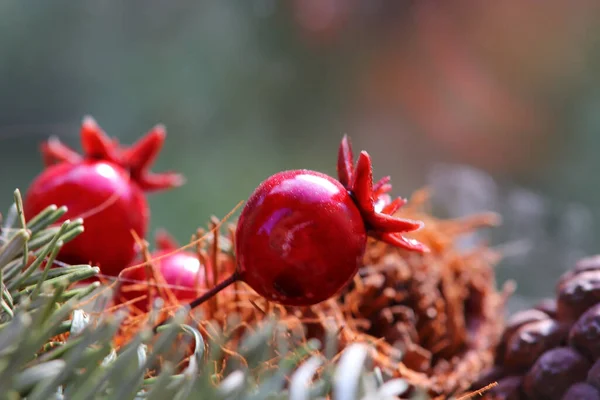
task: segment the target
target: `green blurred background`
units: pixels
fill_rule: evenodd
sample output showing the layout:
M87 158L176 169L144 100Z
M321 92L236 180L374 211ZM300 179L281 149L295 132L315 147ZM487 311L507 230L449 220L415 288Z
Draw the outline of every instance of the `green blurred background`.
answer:
M131 143L158 122L166 124L170 136L154 170L179 170L189 179L185 187L151 196L152 228L165 227L183 243L213 215L223 216L248 195L261 180L282 169L308 168L334 174L337 146L343 133L349 133L357 149L367 149L373 158L376 177L391 173L396 194L406 196L419 187L430 186L439 215L460 216L483 210L496 210L504 215L504 226L482 236L507 252L498 270L499 280L516 279L520 287L510 306L517 309L552 291L556 277L582 255L600 252L600 243L596 227L600 218L600 188L596 185L600 144L600 3L592 0L573 2L568 0L483 2L475 0L436 1L316 0L160 1L156 0L117 2L56 0L47 2L0 2L0 165L2 172L0 205L7 210L15 187L23 189L42 168L37 145L51 134L79 149L78 127L82 117L90 113L107 132L124 143Z

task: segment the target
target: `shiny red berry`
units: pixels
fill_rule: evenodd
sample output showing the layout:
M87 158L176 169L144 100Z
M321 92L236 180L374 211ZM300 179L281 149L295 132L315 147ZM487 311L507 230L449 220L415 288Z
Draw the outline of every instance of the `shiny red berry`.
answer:
M361 264L366 245L367 233L410 250L424 251L424 245L400 236L398 232L412 231L421 227L421 223L390 216L403 204L403 200L381 204L381 213L375 209L377 203L391 188L386 178L373 187L371 162L367 152L362 152L355 170L349 141L344 137L340 150L338 164L339 181L319 172L307 170L284 171L271 176L259 185L247 202L239 219L236 232L236 250L240 278L261 295L271 301L287 305L310 305L322 302L336 294L353 278Z
M165 129L158 125L131 147L123 148L107 136L90 116L82 122L81 139L84 154L80 155L53 137L41 146L46 168L30 185L24 201L25 218L32 218L50 204L66 205L69 209L62 219L84 218L85 231L61 249L58 260L72 264L91 263L100 267L103 274L115 276L135 257L135 241L131 231L135 231L141 237L145 236L149 218L149 209L144 192L171 188L183 184L183 178L177 173L152 174L148 169L162 147L165 137Z
M339 292L354 276L360 266L366 246L367 235L407 250L421 252L428 251L425 245L415 240L404 237L402 233L416 230L423 226L421 222L392 216L406 201L400 198L392 201L387 193L392 189L387 176L373 185L371 159L365 151L361 152L355 168L349 140L345 136L340 146L338 158L338 180L321 173L309 170L299 170L280 172L268 178L258 186L245 205L238 222L235 236L237 264L236 272L204 295L189 304L189 309L198 306L235 281L243 281L268 300L286 305L308 306L324 301Z
M157 284L149 291L149 265L143 263L143 259L137 259L130 265L131 269L124 270L119 277L119 285L116 295L116 302L124 302L139 298L132 304L143 311L148 311L152 301L162 293L164 288L168 287L174 297L181 302L188 302L197 297L199 290L204 292L212 280L211 270L207 271L206 266L201 263L197 254L187 251L176 251L179 246L165 231L159 231L156 236L156 250L150 254L151 259L158 259L153 264L161 278L155 276ZM152 298L148 299L149 292L153 294ZM165 285L161 289L156 285Z
M306 305L322 302L332 296L352 279L357 270L365 250L367 234L365 225L358 209L345 188L336 180L328 176L314 171L297 170L281 172L270 177L258 187L248 201L240 217L236 234L236 251L241 279L266 299L283 304Z

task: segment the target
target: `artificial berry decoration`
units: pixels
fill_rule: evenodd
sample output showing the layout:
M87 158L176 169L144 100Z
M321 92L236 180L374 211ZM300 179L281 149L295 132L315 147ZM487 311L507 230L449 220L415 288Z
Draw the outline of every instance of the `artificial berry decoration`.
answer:
M149 209L144 192L162 190L180 186L185 181L181 175L174 173L153 174L148 170L163 146L166 134L164 127L158 124L131 147L120 147L116 140L111 140L90 116L83 119L81 130L82 156L55 138L50 138L41 148L46 169L32 182L24 201L24 210L26 217L33 217L49 205L68 206L68 211L61 219L84 218L85 232L63 246L57 259L71 264L91 263L100 267L103 274L115 276L135 258L135 241L131 231L143 238L146 234L149 217Z
M235 281L243 281L268 300L285 305L306 306L319 303L335 295L354 277L362 261L368 235L409 251L426 252L426 246L415 240L404 237L401 233L418 229L423 225L419 222L392 216L406 201L400 198L390 202L387 194L391 189L388 176L373 185L371 159L365 151L361 152L355 168L349 140L345 135L339 148L338 165L338 180L322 173L309 170L296 170L280 172L268 178L259 185L247 202L238 221L235 237L237 268L234 274L201 297L189 304L191 309L207 300Z
M171 292L179 302L188 302L196 298L199 289L206 289L212 281L212 269L208 269L200 260L197 254L189 251L176 251L179 247L173 238L166 232L161 230L155 236L156 250L150 254L150 259L158 259L155 265L163 280L157 283L168 285ZM149 270L148 266L135 259L131 269L125 269L119 276L120 284L116 296L118 302L124 302L139 298L132 304L143 311L148 311L149 305L160 293L156 287L152 292L152 298L141 298L143 296L148 294Z

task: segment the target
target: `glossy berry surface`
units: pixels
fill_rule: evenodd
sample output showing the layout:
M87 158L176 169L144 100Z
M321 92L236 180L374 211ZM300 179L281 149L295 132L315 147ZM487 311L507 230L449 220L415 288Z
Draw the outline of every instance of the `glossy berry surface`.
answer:
M68 211L60 220L83 218L85 231L62 248L57 259L70 264L89 263L99 266L103 274L115 276L135 258L135 241L131 231L135 231L141 237L145 237L150 213L144 192L174 187L184 183L181 176L173 173L153 174L148 171L150 165L162 147L165 137L164 127L157 126L131 147L121 147L115 140L111 140L91 118L87 116L82 123L81 140L84 154L80 155L53 137L41 146L46 169L34 179L27 192L24 202L25 217L30 219L50 204L67 205Z
M338 166L339 180L315 171L297 170L280 172L263 181L250 197L241 214L236 230L236 250L239 278L267 299L284 305L311 305L324 301L337 293L353 278L361 264L368 235L372 236L411 251L426 251L425 246L418 242L404 237L400 233L421 228L421 222L399 218L391 215L405 203L401 198L390 202L387 192L391 189L387 176L373 186L370 156L362 151L355 169L353 164L351 146L345 137L340 147Z
M211 274L207 273L206 266L201 263L196 253L185 251L175 252L179 246L166 232L160 231L156 236L156 250L150 254L151 259L159 259L153 263L162 279L156 278L159 284L167 286L175 298L182 302L190 301L197 297L199 291L206 290ZM116 294L116 302L124 302L138 298L133 304L142 311L148 311L153 299L160 296L161 291L155 286L151 292L154 296L150 299L139 297L146 296L150 293L148 286L149 280L149 266L143 263L143 258L138 258L131 265L131 269L124 270L120 275L119 289Z
M275 174L261 184L249 200L239 222L237 236L237 251L242 279L258 293L272 301L296 305L318 303L332 296L354 276L364 252L366 243L366 230L360 213L345 189L339 182L329 176L312 171L297 170Z
M148 204L142 191L138 186L130 184L128 175L124 170L113 164L100 161L86 161L76 164L60 164L49 167L34 182L27 194L25 205L25 215L33 216L50 204L64 205L68 207L68 214L72 217L84 217L85 229L83 234L64 246L59 255L60 260L72 264L92 262L101 265L103 273L115 272L118 268L126 266L134 255L134 241L130 229L139 234L145 234L149 215ZM104 210L86 218L86 214L110 198L115 193L120 193L114 202Z

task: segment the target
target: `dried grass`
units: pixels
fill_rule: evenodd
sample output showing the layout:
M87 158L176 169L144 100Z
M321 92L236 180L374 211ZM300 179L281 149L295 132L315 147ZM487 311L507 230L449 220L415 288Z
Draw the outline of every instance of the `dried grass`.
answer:
M403 377L412 384L426 388L434 396L463 395L486 367L492 366L494 346L498 343L504 325L503 310L509 290L497 291L493 267L500 257L483 243L475 249L459 251L456 240L462 235L497 224L499 219L493 214L482 214L459 220L440 220L429 214L427 193L421 190L397 215L425 221L425 228L410 235L430 247L431 253L423 255L407 252L376 241L369 241L363 267L349 286L335 298L311 307L285 307L271 303L256 294L241 281L191 313L195 325L209 339L226 332L231 338L223 348L225 356L221 370L225 370L229 361L244 362L236 349L244 333L270 316L275 316L286 329L285 339L291 342L305 342L312 338L324 339L327 329L338 333L340 351L351 343L366 342L372 344L374 364L389 376ZM222 221L211 220L212 240L201 242L202 231L198 231L196 251L206 269L214 272L215 283L229 276L236 264L232 253L220 248L217 232ZM110 312L127 307L131 313L123 325L116 344L124 344L146 324L150 315L134 307L132 301L112 307ZM150 295L158 291L165 302L158 318L163 319L172 314L180 305L148 259L152 277L146 284ZM225 238L234 244L233 229L231 225Z

